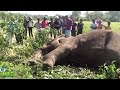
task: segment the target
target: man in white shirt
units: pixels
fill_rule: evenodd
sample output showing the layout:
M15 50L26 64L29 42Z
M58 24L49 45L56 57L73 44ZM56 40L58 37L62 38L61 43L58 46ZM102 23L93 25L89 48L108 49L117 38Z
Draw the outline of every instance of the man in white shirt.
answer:
M33 36L32 29L33 28L33 24L32 17L29 17L28 25L29 35L30 36L34 37Z
M92 31L97 29L97 24L95 23L95 19L92 19L92 23L90 27L92 30Z

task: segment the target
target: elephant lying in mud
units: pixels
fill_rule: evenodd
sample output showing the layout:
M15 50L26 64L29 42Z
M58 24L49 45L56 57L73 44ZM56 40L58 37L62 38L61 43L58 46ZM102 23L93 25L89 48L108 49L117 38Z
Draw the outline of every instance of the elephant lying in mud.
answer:
M66 38L64 37L60 37L56 38L50 42L44 47L40 48L39 50L34 53L33 57L31 57L30 62L32 62L40 58L42 54L43 56L44 54L43 61L43 69L46 70L50 67L53 68L54 65L68 65L81 66L85 66L87 65L89 67L97 67L106 63L108 65L114 60L117 62L115 63L118 67L120 64L120 34L114 31L110 30L95 30L97 31L93 31L78 35L74 37L70 37Z

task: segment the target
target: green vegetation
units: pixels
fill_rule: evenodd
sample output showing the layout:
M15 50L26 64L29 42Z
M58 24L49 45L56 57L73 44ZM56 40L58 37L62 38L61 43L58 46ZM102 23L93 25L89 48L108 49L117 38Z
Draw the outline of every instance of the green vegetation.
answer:
M91 70L87 68L83 68L79 67L79 68L68 66L55 66L53 69L46 72L47 71L42 71L42 59L39 60L37 64L37 65L31 67L26 63L28 59L33 53L35 51L40 47L42 46L50 40L48 35L49 29L47 29L36 35L35 36L36 29L34 29L34 37L30 39L29 37L27 40L24 40L23 38L23 45L19 44L17 44L15 39L15 35L13 35L13 44L11 45L10 46L7 37L6 39L7 34L7 30L6 21L9 20L10 20L11 15L9 18L8 16L7 20L3 22L1 19L1 21L0 27L1 25L0 34L0 68L5 67L7 70L7 72L12 72L12 73L14 76L10 78L16 79L114 79L119 78L119 75L120 69L115 67L114 63L110 63L112 64L109 66L104 65L99 68L101 69L97 71ZM120 31L120 23L118 22L112 22L111 24L112 30L114 30L118 32ZM90 26L91 22L89 21L84 21L84 32L89 32L90 30ZM21 28L24 28L22 27L21 27L16 28L20 30L20 31L15 33L21 33ZM7 78L7 77L3 77L2 73L1 75L0 73L0 78ZM22 26L22 22L21 21L19 26ZM105 24L107 25L106 21ZM3 16L2 18L4 18ZM9 78L11 77L8 77Z
M7 41L5 37L4 39L4 34L0 35L0 53L1 51L0 57L1 55L0 62L0 67L1 67L5 66L9 71L13 71L15 75L13 78L24 78L35 79L33 78L42 79L105 79L112 78L110 79L118 78L117 74L117 70L119 70L115 68L114 64L112 64L109 66L104 66L98 71L91 71L90 69L84 68L78 68L67 66L57 66L52 70L47 71L49 72L43 71L42 70L42 60L40 60L36 66L32 67L31 67L26 63L28 59L32 54L32 53L40 47L49 40L48 35L48 30L47 30L40 33L33 38L31 39L24 40L24 44L23 45L19 45L14 42L11 47L9 46ZM85 26L84 28L84 32L89 32L90 29L89 29L91 22L84 21ZM119 31L119 23L114 22L112 25L113 30ZM0 78L5 78L1 76L0 76ZM2 29L1 32L2 33L3 33ZM35 28L34 31L35 33Z

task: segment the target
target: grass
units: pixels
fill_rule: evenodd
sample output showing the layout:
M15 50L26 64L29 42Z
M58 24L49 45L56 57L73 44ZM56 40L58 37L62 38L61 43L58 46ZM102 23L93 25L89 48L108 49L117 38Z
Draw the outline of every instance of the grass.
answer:
M116 30L114 31L120 32L120 23L118 22L111 22L111 26L112 30ZM83 31L85 32L89 32L90 31L90 27L91 23L90 21L83 21L84 25L84 30ZM105 23L103 24L107 26L107 22L103 22Z
M119 73L119 69L116 69L113 63L109 66L102 66L104 67L99 69L101 70L97 71L91 71L90 69L84 68L79 67L79 68L72 67L68 66L57 66L47 72L46 71L42 71L42 60L40 60L36 66L31 67L26 64L26 62L32 53L38 48L39 48L41 43L45 43L39 40L35 40L35 38L24 40L24 45L17 45L15 42L15 37L13 40L14 42L11 48L5 47L5 43L1 44L1 46L4 45L2 46L9 49L4 49L5 52L7 52L5 55L1 54L3 56L0 60L0 68L5 67L7 68L8 72L12 72L14 73L14 77L11 78L16 79L106 79L112 77L112 79L117 78L119 78L119 76L117 76L117 70ZM118 32L120 32L120 23L112 22L111 24L112 30L114 30ZM90 26L91 22L85 21L84 22L84 33L90 31ZM42 36L39 36L39 38L43 37L45 41L47 36L44 37ZM7 77L3 77L2 73L1 75L0 73L0 78L5 78ZM35 36L36 29L33 30ZM105 24L106 25L107 25L106 21ZM7 53L9 52L11 53ZM10 78L9 76L8 78ZM2 34L2 31L1 32ZM2 50L2 47L1 48Z

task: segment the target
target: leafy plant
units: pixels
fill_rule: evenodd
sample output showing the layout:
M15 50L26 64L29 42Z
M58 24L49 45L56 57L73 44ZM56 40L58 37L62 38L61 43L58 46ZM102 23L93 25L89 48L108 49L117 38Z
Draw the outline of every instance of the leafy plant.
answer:
M114 61L110 64L112 65L107 66L104 64L103 68L100 68L101 72L102 70L102 75L104 75L106 79L115 79L116 77L116 70L117 70L115 65L114 62L116 61Z
M32 79L33 78L31 68L27 66L20 64L16 65L12 63L5 61L6 62L0 61L0 68L4 67L4 68L8 69L5 71L10 73L11 71L13 73L13 77L10 78L17 79L22 79L20 78L25 79ZM0 74L0 78L6 78L4 77L2 77L4 76ZM9 77L9 73L8 76L5 76L8 77ZM0 71L0 73L1 73L1 72Z

